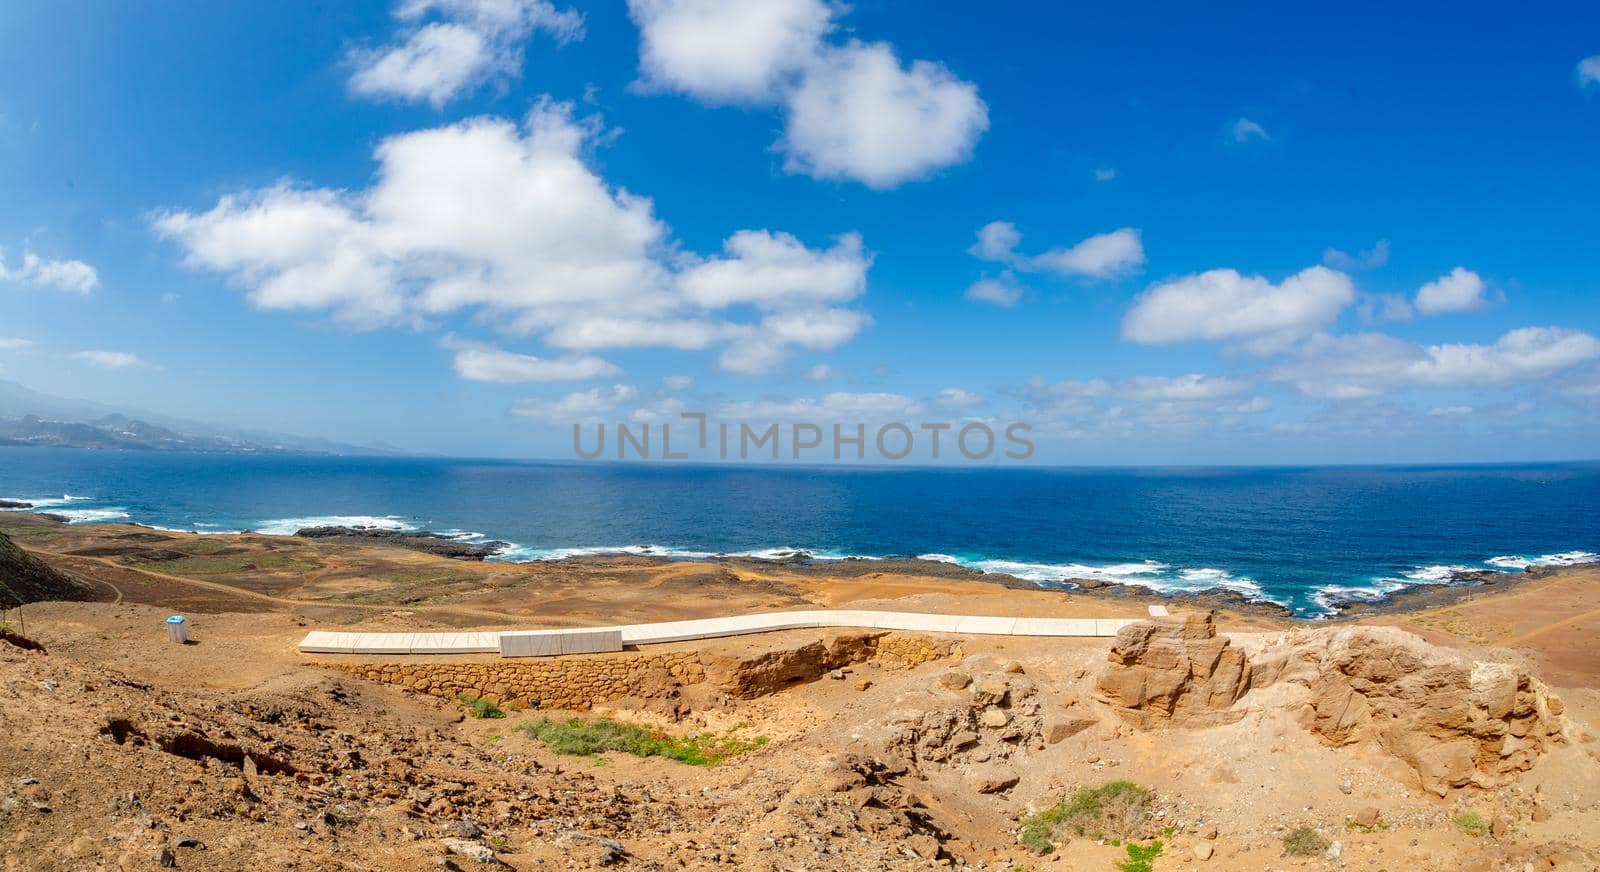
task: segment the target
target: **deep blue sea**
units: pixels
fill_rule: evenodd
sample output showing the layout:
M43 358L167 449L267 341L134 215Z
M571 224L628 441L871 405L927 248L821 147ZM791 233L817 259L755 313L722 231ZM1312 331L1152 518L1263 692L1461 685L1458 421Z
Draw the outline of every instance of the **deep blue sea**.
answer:
M79 523L129 520L163 528L219 533L248 530L282 534L322 523L430 530L512 543L496 560L545 560L595 552L624 551L686 557L807 551L817 558L923 556L1044 582L1089 576L1170 591L1224 588L1284 604L1307 617L1326 613L1330 596L1375 598L1405 585L1442 583L1452 571L1600 561L1600 463L1435 467L1049 469L877 468L610 464L447 459L247 456L0 447L0 498L27 500Z

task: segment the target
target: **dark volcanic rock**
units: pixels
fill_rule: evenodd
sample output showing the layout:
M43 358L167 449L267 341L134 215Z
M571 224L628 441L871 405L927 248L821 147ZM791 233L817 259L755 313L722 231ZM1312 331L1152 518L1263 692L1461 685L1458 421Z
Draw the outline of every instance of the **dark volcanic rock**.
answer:
M0 509L29 509L34 507L32 503L20 501L0 499Z
M298 537L325 539L332 538L374 540L450 558L480 561L506 544L501 542L470 543L457 540L437 533L422 531L404 531L359 527L335 526L301 528L294 534Z

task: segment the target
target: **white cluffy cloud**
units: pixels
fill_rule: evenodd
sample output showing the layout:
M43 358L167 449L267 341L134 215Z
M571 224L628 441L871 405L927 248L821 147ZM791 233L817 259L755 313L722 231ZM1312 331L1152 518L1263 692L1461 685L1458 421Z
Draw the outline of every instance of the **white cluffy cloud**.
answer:
M872 259L854 234L841 235L830 248L811 249L787 233L748 229L729 236L720 255L702 256L681 252L648 198L611 186L587 164L584 151L601 132L598 124L573 118L571 106L542 101L520 127L502 119L479 118L387 138L376 147L377 173L372 186L355 192L285 184L221 198L209 212L167 211L153 219L157 233L182 245L188 265L227 273L265 310L328 310L337 321L359 328L417 324L458 311L472 311L507 334L539 334L549 346L571 351L647 347L693 350L725 345L723 367L741 373L768 372L782 364L794 347L828 351L852 338L871 321L864 312L843 307L862 293Z
M10 351L21 350L29 348L34 344L31 340L14 337L0 337L0 351Z
M42 258L32 252L24 252L19 266L14 269L8 268L3 253L0 249L0 281L39 287L48 287L79 294L89 294L100 284L96 269L81 261L49 259Z
M988 124L987 109L973 84L960 79L941 64L920 59L905 65L889 43L829 42L834 17L846 8L823 0L765 0L759 3L729 3L718 0L629 0L630 14L640 29L640 85L645 89L677 91L709 104L777 105L785 114L784 133L776 147L785 154L785 170L821 179L858 181L877 189L892 188L967 159Z
M1323 256L1323 263L1332 268L1345 271L1383 267L1388 262L1390 254L1390 242L1386 239L1380 239L1369 249L1360 251L1353 255L1335 248L1326 249Z
M113 369L129 369L134 368L155 369L159 368L134 354L125 352L101 350L86 350L66 354L68 358L88 363L102 368Z
M934 402L940 406L947 408L969 408L984 405L990 401L983 395L960 388L946 388L939 391L933 398Z
M1600 88L1600 55L1594 55L1581 60L1575 68L1575 77L1580 87Z
M982 259L1002 263L1019 270L1052 272L1062 276L1093 279L1111 279L1137 270L1145 261L1140 231L1131 227L1091 236L1069 247L1056 247L1036 255L1023 255L1016 250L1021 240L1021 232L1010 222L996 221L982 227L977 234L978 240L969 252Z
M1457 267L1448 274L1422 286L1416 295L1414 302L1416 310L1425 316L1449 312L1472 311L1485 307L1488 303L1486 296L1487 285L1479 275L1462 267Z
M612 413L621 405L635 401L640 394L633 385L617 384L607 388L597 388L571 393L555 399L528 399L518 401L511 407L514 414L553 424L585 423L601 419Z
M1536 380L1600 356L1600 340L1584 332L1558 327L1529 327L1509 331L1491 345L1458 343L1421 346L1384 334L1370 333L1339 336L1318 335L1306 341L1291 358L1271 371L1272 378L1290 383L1307 396L1341 400L1369 398L1404 389L1465 389L1501 387Z
M1013 306L1022 298L1022 289L1017 287L1009 271L1032 272L1049 272L1064 277L1091 280L1111 280L1137 271L1145 262L1140 230L1125 228L1089 237L1069 247L1056 247L1035 255L1026 255L1016 250L1022 238L1019 230L1010 222L994 221L979 229L976 242L968 251L977 258L1005 265L1009 270L999 278L985 277L970 285L965 294L968 299L1003 306Z
M355 68L350 83L353 92L363 96L430 102L436 108L498 75L515 76L523 62L523 43L535 31L547 32L560 44L583 38L583 15L572 9L559 10L547 0L402 0L393 13L404 29L402 41L377 50L357 49L347 58Z
M1255 140L1268 141L1270 137L1262 125L1257 122L1246 117L1240 117L1230 124L1229 129L1233 140L1237 143L1243 144Z
M452 333L441 340L441 346L455 352L453 363L456 372L462 379L505 383L575 381L612 377L622 373L619 367L599 357L574 355L555 359L548 359L503 350L491 344L458 339Z
M1261 276L1245 276L1232 269L1218 269L1157 283L1142 294L1123 318L1122 335L1131 341L1148 344L1162 344L1196 340L1239 342L1254 350L1276 349L1312 333L1335 319L1356 297L1355 288L1347 275L1323 266L1314 266L1295 274L1276 285Z

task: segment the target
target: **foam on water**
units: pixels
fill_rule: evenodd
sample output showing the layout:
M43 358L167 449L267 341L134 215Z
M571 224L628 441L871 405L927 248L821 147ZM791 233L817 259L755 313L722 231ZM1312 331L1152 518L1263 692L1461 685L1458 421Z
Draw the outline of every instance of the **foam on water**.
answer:
M1523 570L1529 567L1568 566L1600 562L1600 554L1586 551L1568 551L1531 557L1514 555L1493 557L1485 561L1488 565L1511 570Z
M264 521L251 528L256 532L269 535L292 535L301 529L313 527L332 526L355 527L399 531L412 531L419 528L397 516L335 515L337 516L316 516L276 519Z
M128 511L123 507L90 508L76 509L54 506L47 509L47 513L59 516L67 519L69 523L101 523L127 519L131 517Z

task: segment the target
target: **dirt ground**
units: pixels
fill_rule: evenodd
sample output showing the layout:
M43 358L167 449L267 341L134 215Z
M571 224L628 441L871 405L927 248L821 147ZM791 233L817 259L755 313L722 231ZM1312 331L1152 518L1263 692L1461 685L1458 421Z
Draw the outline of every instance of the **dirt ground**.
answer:
M1442 798L1416 790L1391 758L1330 746L1307 731L1294 689L1274 685L1242 697L1238 721L1204 728L1143 730L1106 714L1094 691L1109 640L962 637L959 656L906 669L870 661L766 697L716 700L670 716L649 705L601 706L583 717L610 716L676 734L764 736L764 744L713 768L618 753L561 757L520 729L550 712L512 712L504 719L467 718L461 705L313 667L294 647L308 629L504 628L654 621L779 609L852 606L952 613L1138 617L1158 598L1023 589L968 576L735 562L669 563L636 558L516 565L453 560L385 545L261 536L200 537L122 525L71 526L0 512L0 530L49 563L104 585L106 603L38 603L9 614L11 629L45 646L45 655L0 644L0 852L3 869L156 869L165 850L179 869L858 869L1111 870L1128 857L1125 846L1090 837L1065 838L1046 856L1018 845L1019 823L1078 788L1127 778L1155 795L1154 835L1165 843L1153 869L1598 869L1600 857L1600 569L1575 569L1500 587L1435 608L1362 617L1359 624L1402 627L1436 645L1530 666L1565 703L1566 738L1516 781L1494 789L1461 788ZM984 738L960 765L923 761L901 772L884 752L912 724L969 704L944 683L948 673L1010 683L1014 724L1036 724L1009 745ZM1216 626L1248 647L1306 626L1259 611L1220 609ZM715 649L739 656L808 640L807 631L713 642ZM1301 825L1319 830L1338 850L1309 857L1286 855L1281 837ZM1036 725L1087 711L1093 726L1045 743ZM193 644L170 645L161 620L172 611L188 615ZM991 791L980 776L1003 761L1016 783ZM1455 821L1470 812L1496 828L1477 836ZM1355 828L1349 821L1368 807L1381 811L1381 825ZM233 747L265 748L263 760L235 758ZM487 849L487 864L449 846Z

